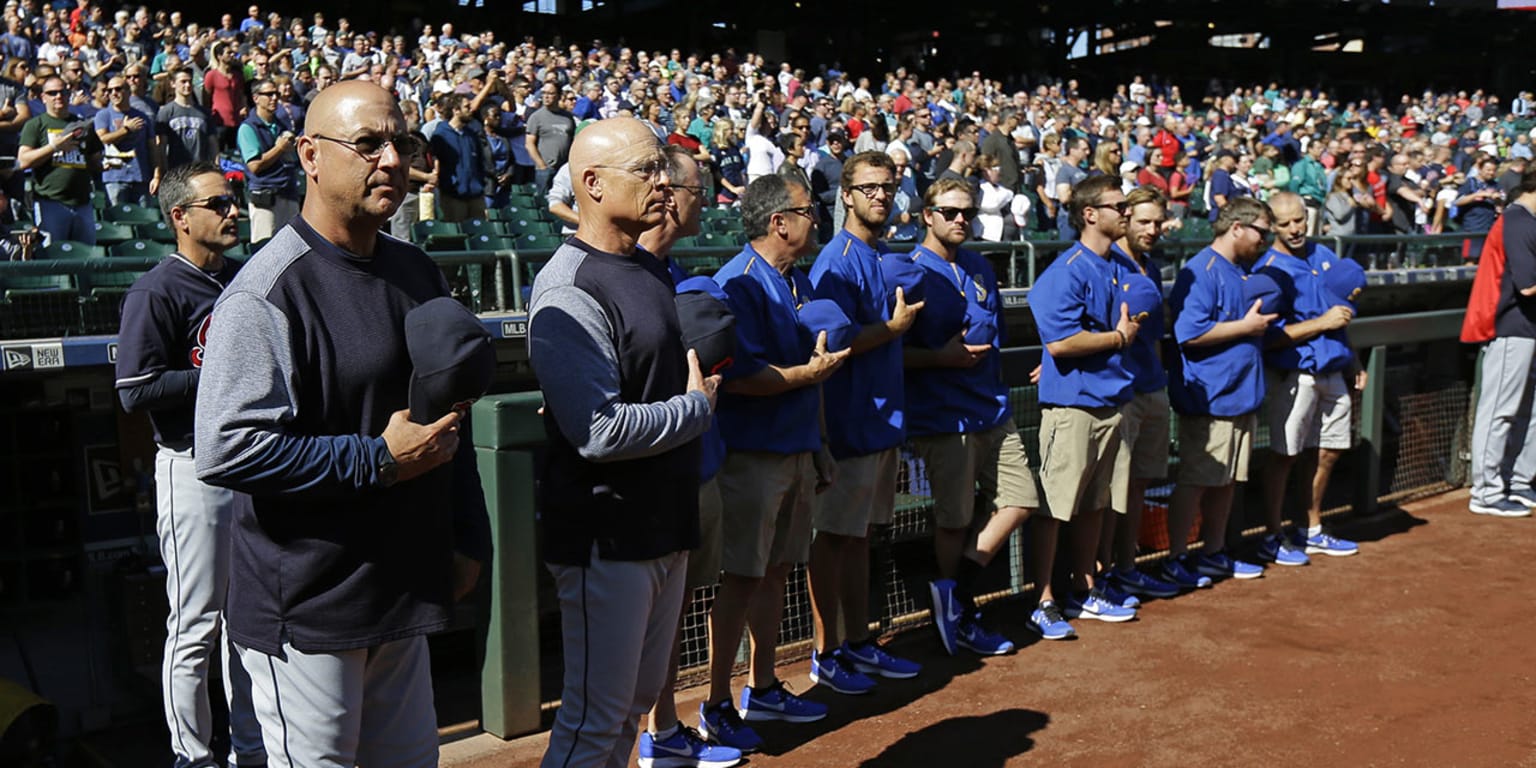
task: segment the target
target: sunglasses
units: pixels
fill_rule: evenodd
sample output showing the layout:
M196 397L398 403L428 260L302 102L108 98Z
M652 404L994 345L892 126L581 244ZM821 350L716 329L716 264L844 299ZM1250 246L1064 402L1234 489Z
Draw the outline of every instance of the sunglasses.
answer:
M52 97L56 97L64 95L66 91L62 89L54 89L52 90L47 90L42 92L42 96Z
M221 217L226 216L238 207L238 201L233 195L223 194L183 203L180 208L202 208L210 211Z
M979 209L975 206L962 208L954 207L948 207L930 206L929 210L935 213L942 219L946 221L953 221L962 216L968 221L974 220L979 213Z
M1257 232L1262 242L1268 242L1275 237L1275 232L1270 228L1256 226L1251 224L1247 224L1246 227Z
M1130 209L1130 204L1126 201L1122 201L1114 204L1102 204L1087 206L1091 208L1104 209L1108 209L1116 211L1120 215L1125 215Z

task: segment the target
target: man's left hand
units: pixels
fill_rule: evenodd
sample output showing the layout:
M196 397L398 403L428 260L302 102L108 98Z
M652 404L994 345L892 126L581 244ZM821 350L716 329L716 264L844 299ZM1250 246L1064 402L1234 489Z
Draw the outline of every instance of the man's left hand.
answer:
M453 599L457 601L462 599L473 591L478 581L482 566L480 562L462 554L455 552L453 558Z

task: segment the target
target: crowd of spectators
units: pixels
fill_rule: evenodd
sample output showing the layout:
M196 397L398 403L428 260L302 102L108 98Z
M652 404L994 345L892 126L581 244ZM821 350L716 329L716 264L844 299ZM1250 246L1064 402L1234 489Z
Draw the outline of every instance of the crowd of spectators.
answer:
M1393 104L1336 100L1328 91L1279 85L1209 86L1205 95L1188 99L1178 87L1138 77L1106 94L1087 94L1074 79L1012 87L979 72L942 75L898 68L881 74L805 68L730 49L701 56L678 49L649 51L604 43L553 45L425 24L406 35L357 30L345 18L287 17L250 6L244 19L225 13L214 27L143 6L110 10L93 0L75 0L75 8L42 7L37 0L6 0L0 42L0 156L14 156L33 179L31 211L47 236L91 241L84 183L105 191L113 202L146 202L166 166L222 157L247 179L255 239L280 227L295 210L300 181L291 147L314 96L332 82L369 79L394 92L424 147L411 174L412 193L391 228L402 237L423 214L456 221L480 217L522 184L550 197L553 214L574 227L574 199L560 173L574 133L589 122L623 114L639 118L667 143L681 145L707 166L710 200L729 207L753 178L789 169L810 183L825 237L841 222L836 190L842 159L859 150L884 149L897 163L901 186L887 236L896 241L917 239L922 192L943 175L971 180L982 204L977 237L1008 241L1039 232L1069 240L1076 236L1064 212L1074 184L1103 173L1166 193L1176 220L1196 216L1210 221L1231 198L1295 191L1306 201L1313 233L1413 233L1487 229L1531 154L1536 101L1525 91L1506 101L1484 91L1406 94ZM3 187L7 198L25 200L24 173L11 173Z

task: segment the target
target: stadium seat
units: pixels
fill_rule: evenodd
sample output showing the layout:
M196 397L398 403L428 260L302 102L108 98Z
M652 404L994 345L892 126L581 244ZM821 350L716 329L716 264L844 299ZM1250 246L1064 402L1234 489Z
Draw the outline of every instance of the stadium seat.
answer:
M744 234L739 232L725 233L719 233L705 232L694 238L698 246L705 247L738 247L746 242Z
M698 247L700 244L698 238L694 237L684 237L677 240L674 244L674 248L685 249Z
M138 239L116 244L109 247L107 252L110 257L164 258L177 249L174 244L159 241Z
M559 235L547 234L528 234L520 235L515 238L516 247L520 249L533 250L552 250L559 247L565 239Z
M499 221L485 219L472 219L460 223L461 232L471 238L482 235L497 236L505 234L505 229Z
M59 241L40 248L37 252L37 259L78 259L103 257L107 254L105 248L72 241Z
M497 234L480 234L467 237L466 250L475 251L489 251L512 250L518 246L515 238Z
M515 208L541 208L547 205L547 201L541 199L534 195L513 194L509 196L507 206Z
M525 184L513 184L509 186L510 193L515 196L531 198L538 196L535 185L530 182Z
M744 224L738 217L727 217L725 218L718 218L708 221L708 226L704 228L708 232L723 234L738 234L744 232Z
M127 204L106 207L103 212L107 221L116 223L139 224L158 222L163 220L160 210L156 208Z
M148 223L142 223L134 225L136 239L151 240L158 242L175 244L176 240L174 231L163 221Z
M510 205L504 208L496 209L497 213L493 218L500 221L531 220L548 220L550 216L545 206L537 205Z
M551 222L536 219L524 218L520 218L505 222L507 233L515 236L529 234L559 234L559 227Z
M429 249L442 250L446 247L453 247L462 246L464 239L464 235L458 223L434 220L418 221L412 228L413 239L418 243Z
M98 245L108 246L134 239L134 229L129 225L97 220L96 225L96 241Z

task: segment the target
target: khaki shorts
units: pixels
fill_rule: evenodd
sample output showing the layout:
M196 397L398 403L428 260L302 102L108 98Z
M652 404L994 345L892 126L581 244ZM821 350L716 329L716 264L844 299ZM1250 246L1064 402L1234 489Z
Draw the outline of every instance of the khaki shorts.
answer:
M718 582L721 562L721 529L722 499L717 476L701 484L699 491L699 512L700 546L689 553L686 577L686 588L690 594L696 588L712 586Z
M871 525L890 525L893 514L898 473L898 449L894 447L876 453L837 460L835 482L812 501L815 531L858 538L867 537Z
M1160 479L1168 475L1170 428L1170 407L1166 390L1157 390L1152 392L1137 394L1122 410L1120 450L1116 460L1112 485L1112 508L1124 514L1128 508L1130 481Z
M1257 422L1256 412L1235 417L1191 416L1180 415L1179 448L1180 465L1177 479L1179 484L1192 486L1217 487L1247 481L1253 436Z
M798 564L808 561L811 536L810 500L814 490L815 472L810 452L787 455L762 452L727 452L724 464L717 477L723 506L721 518L721 567L725 572L751 578L762 578L769 564Z
M1003 424L983 432L915 437L910 440L912 450L924 463L934 502L934 520L937 527L951 529L969 529L975 516L977 487L988 512L1010 507L1038 509L1039 503L1036 481L1028 466L1028 457L1011 419Z
M1270 449L1282 455L1295 456L1305 450L1318 447L1342 451L1351 448L1351 429L1352 401L1348 384L1341 372L1315 374L1272 369L1268 371L1266 414L1270 432Z
M1115 408L1048 407L1042 410L1040 432L1041 469L1040 479L1045 501L1052 517L1064 521L1072 519L1077 511L1102 509L1110 506L1110 488L1116 459L1120 447L1119 428L1121 416Z

